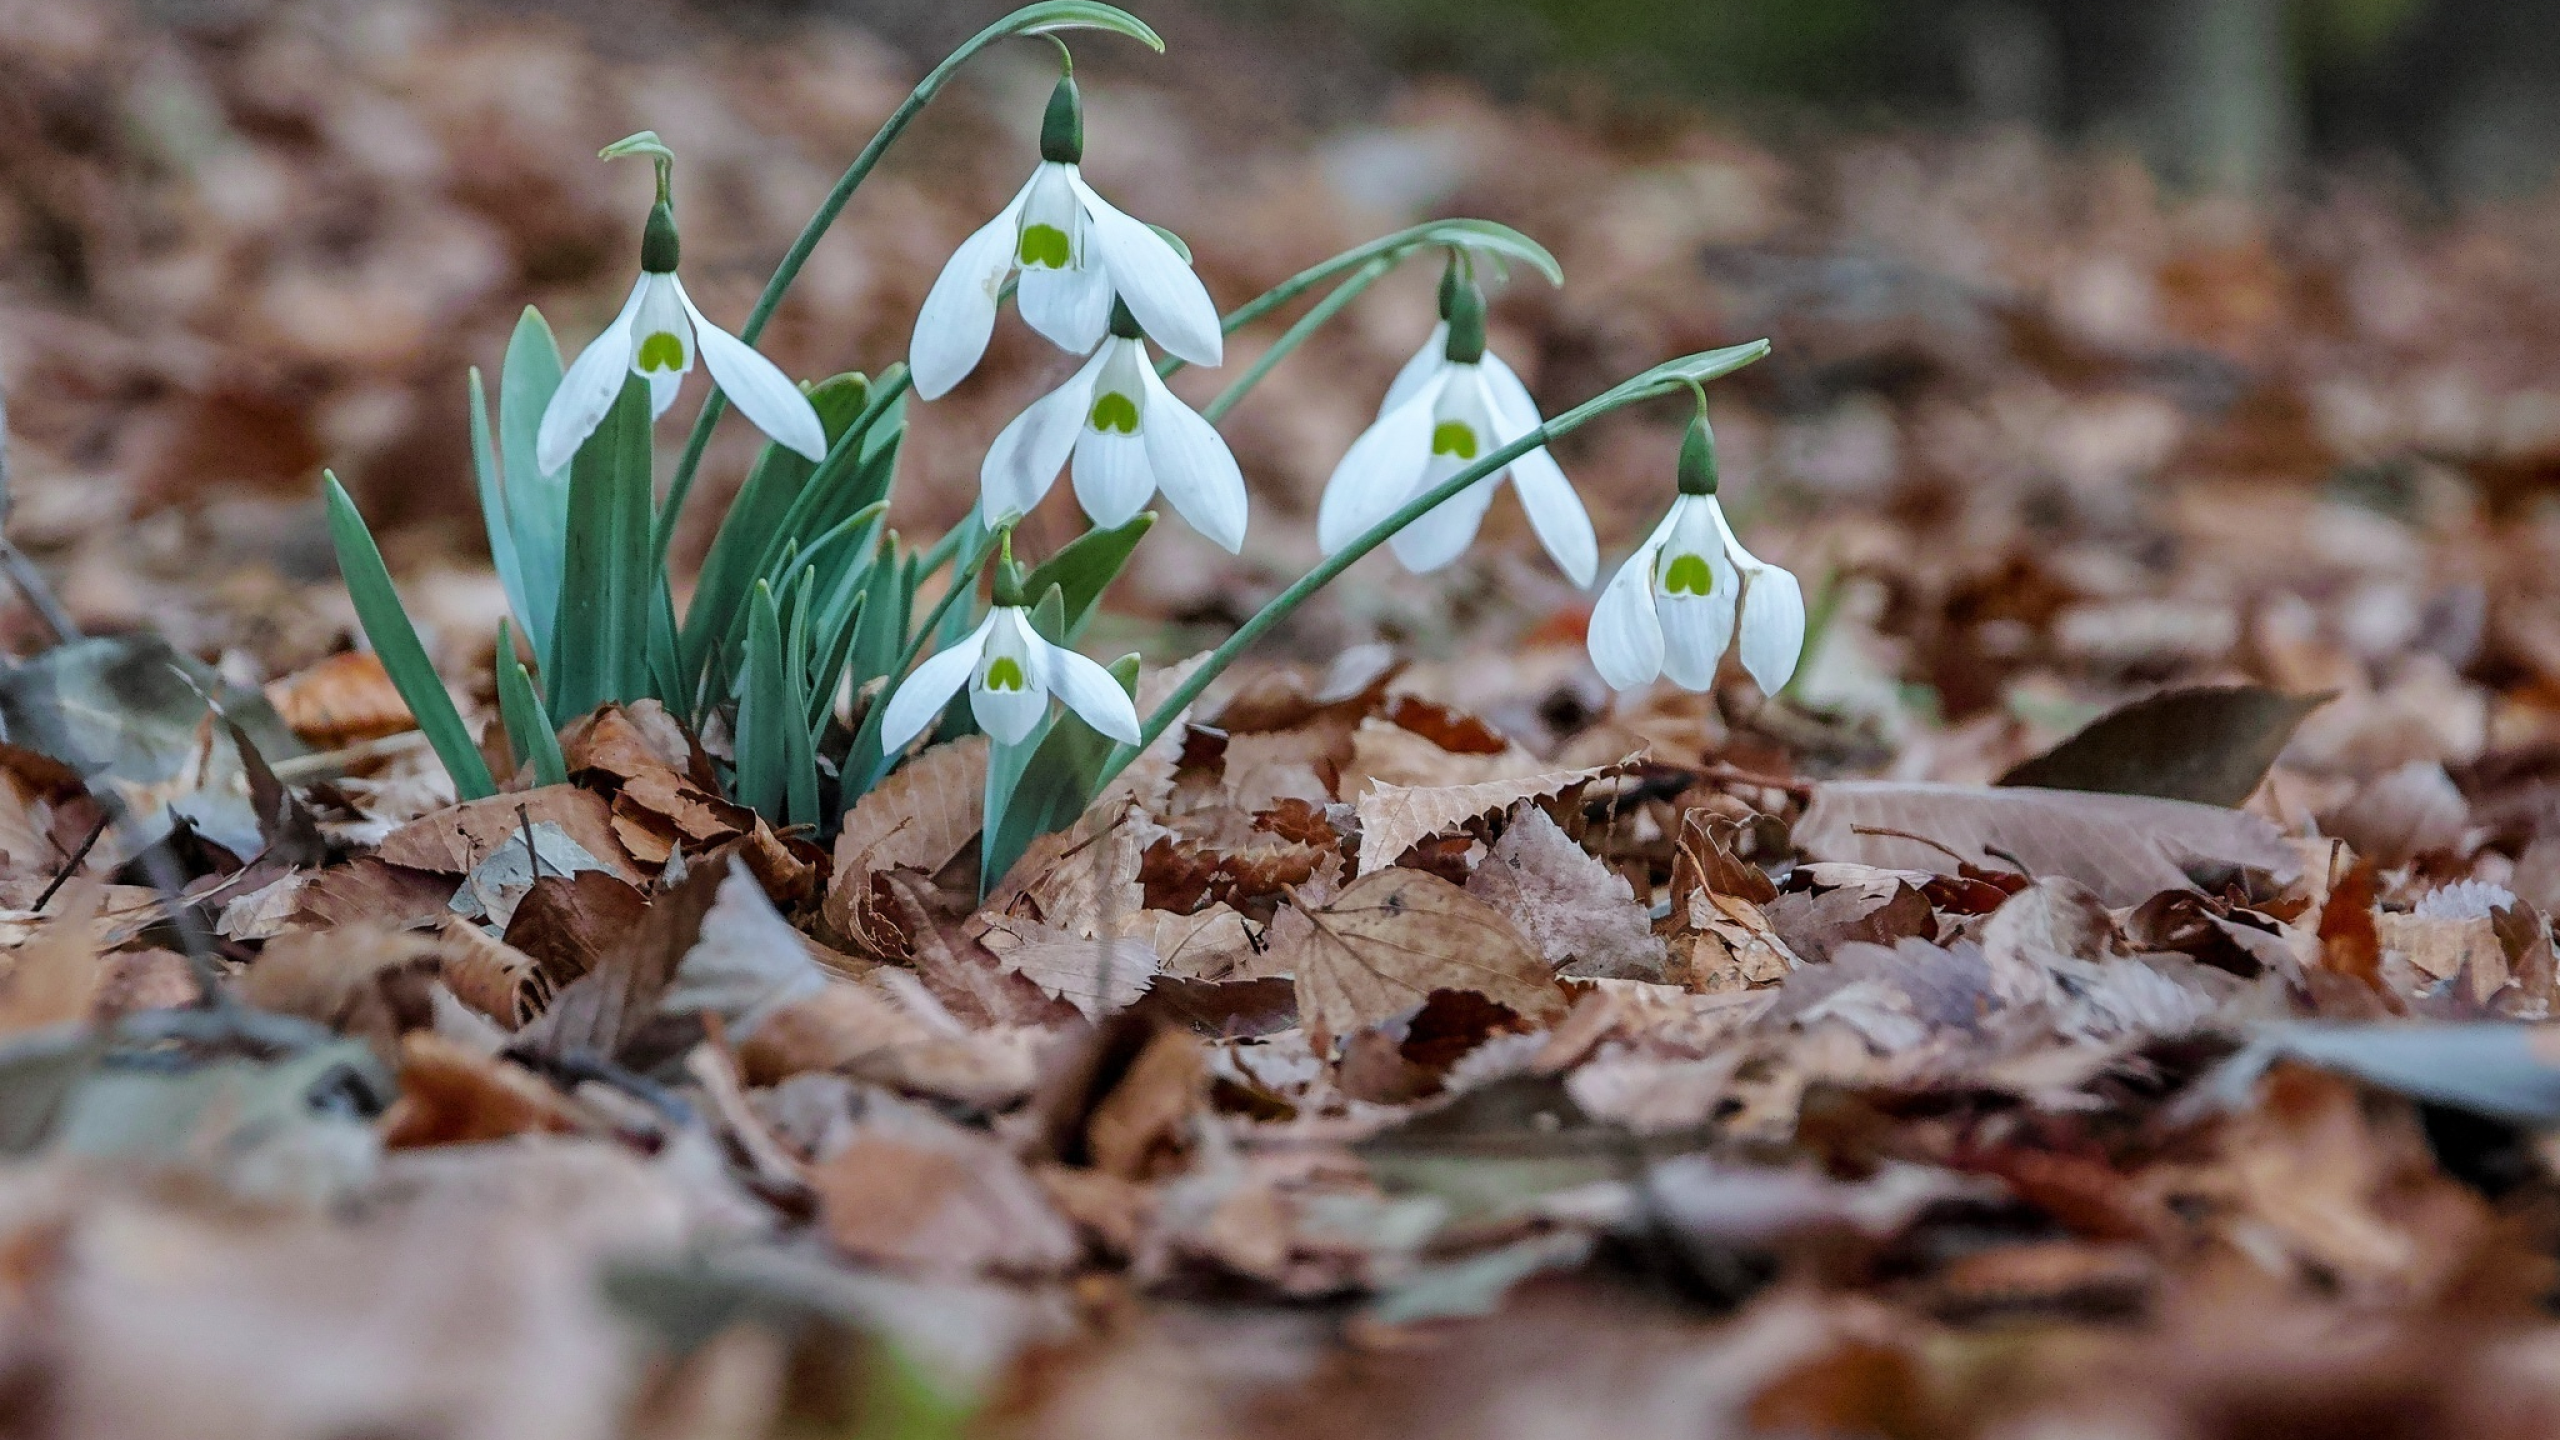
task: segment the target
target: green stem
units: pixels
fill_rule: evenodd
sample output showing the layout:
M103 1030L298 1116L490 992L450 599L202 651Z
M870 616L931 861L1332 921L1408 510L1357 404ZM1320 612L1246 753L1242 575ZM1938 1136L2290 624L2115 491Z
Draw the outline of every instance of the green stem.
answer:
M910 92L846 170L791 245L737 334L745 343L754 344L821 239L891 145L964 64L989 45L1019 33L1031 33L1057 15L1062 23L1092 25L1092 18L1065 19L1056 5L1034 5L1018 10L985 28L935 66ZM655 563L662 569L676 522L716 423L725 411L725 396L715 389L701 409L660 510L654 544ZM1140 38L1161 51L1161 42L1139 25Z
M1402 256L1375 256L1291 326L1255 363L1216 397L1200 413L1213 425L1219 422L1272 368L1397 264Z
M1125 767L1157 739L1244 651L1330 581L1416 519L1523 456L1616 409L1685 390L1691 382L1711 380L1755 361L1769 352L1766 340L1670 361L1618 385L1490 453L1409 502L1313 568L1268 603L1213 652L1144 722L1138 744L1116 746L1101 768L1091 792L1098 796Z

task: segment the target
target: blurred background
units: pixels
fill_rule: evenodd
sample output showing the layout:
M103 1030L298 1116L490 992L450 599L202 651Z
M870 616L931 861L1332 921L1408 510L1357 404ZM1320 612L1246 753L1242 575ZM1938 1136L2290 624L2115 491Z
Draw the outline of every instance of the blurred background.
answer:
M1770 335L1776 357L1719 389L1729 499L1754 547L1801 570L1828 627L1796 698L1837 722L1814 749L1962 777L1977 728L2046 728L2151 684L2234 673L2367 695L2397 729L2377 754L2461 759L2538 739L2560 676L2553 483L2560 480L2559 3L2500 0L1140 0L1169 55L1098 35L1077 42L1089 109L1088 174L1124 208L1184 233L1223 308L1358 240L1432 215L1477 214L1529 230L1561 257L1565 289L1517 275L1496 294L1493 340L1553 412L1666 355ZM69 601L92 625L162 625L199 650L273 673L347 642L312 490L324 463L351 481L449 657L483 650L500 603L479 562L463 428L466 367L494 367L518 308L538 303L573 348L605 322L629 286L649 175L594 160L596 146L646 125L677 148L688 287L733 327L827 185L927 66L1004 6L931 0L479 4L435 0L0 0L0 363L14 428L15 534L63 572ZM950 249L1019 186L1055 63L1028 42L987 55L914 128L826 240L763 343L794 374L878 369L902 355L919 299ZM1313 559L1313 497L1432 318L1428 262L1377 291L1271 378L1227 423L1256 498L1254 541L1233 561L1172 522L1125 587L1121 639L1166 655L1215 637ZM1373 560L1283 639L1304 653L1381 635L1428 654L1574 640L1588 603L1552 572L1505 500L1467 563L1420 584ZM920 414L901 469L899 523L929 535L967 508L985 441L1070 365L1007 318L978 377ZM1679 412L1596 425L1563 448L1614 564L1666 501ZM698 549L755 442L734 420L716 441L685 543ZM1071 510L1035 517L1035 550L1073 533ZM1230 374L1277 331L1236 337Z

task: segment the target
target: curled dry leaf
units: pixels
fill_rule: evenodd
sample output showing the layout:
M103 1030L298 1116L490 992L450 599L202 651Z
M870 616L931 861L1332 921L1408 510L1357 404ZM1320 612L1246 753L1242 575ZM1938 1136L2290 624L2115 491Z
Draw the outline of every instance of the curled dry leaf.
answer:
M1364 878L1389 866L1416 843L1469 821L1527 800L1544 799L1612 773L1630 761L1615 765L1540 772L1532 775L1451 786L1405 786L1380 783L1361 795L1356 803L1362 834L1358 875Z
M438 937L439 976L456 997L509 1030L519 1029L547 1008L555 988L552 977L534 957L486 934L479 927L457 917L448 917Z
M892 773L883 783L861 797L845 816L834 846L833 875L828 888L825 919L838 934L857 939L875 929L859 911L868 904L872 875L899 867L932 875L956 858L982 828L988 745L984 736L973 736L928 749Z
M1295 976L1301 1021L1313 1035L1342 1037L1416 1009L1437 989L1472 990L1541 1025L1561 1018L1566 1007L1547 963L1499 910L1445 881L1417 871L1391 870L1361 878L1321 909L1284 908L1272 929L1272 966Z
M1813 857L1890 868L1937 870L1957 859L1989 866L2010 855L2035 876L2062 875L2090 886L2111 908L2137 905L2159 891L2194 887L2199 877L2218 878L2243 870L2264 871L2281 884L2300 871L2299 855L2268 821L2246 813L2183 801L2059 790L1978 787L1883 781L1821 783L1795 831L1796 843Z
M580 1128L574 1112L549 1084L520 1066L484 1055L430 1031L417 1030L400 1037L400 1096L379 1121L385 1146L394 1149L489 1142L526 1134L570 1132Z

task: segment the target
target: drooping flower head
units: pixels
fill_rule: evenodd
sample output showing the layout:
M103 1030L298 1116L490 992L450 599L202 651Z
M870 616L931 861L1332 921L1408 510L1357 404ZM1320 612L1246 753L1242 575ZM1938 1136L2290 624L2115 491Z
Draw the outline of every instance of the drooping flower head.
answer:
M653 418L666 412L699 355L730 402L771 439L815 462L825 457L826 438L814 409L798 387L779 369L744 342L709 322L692 302L675 273L681 251L669 193L673 153L645 130L599 152L607 158L645 153L657 163L658 197L644 228L640 276L619 314L568 368L545 410L537 434L536 461L546 474L566 466L611 409L628 375L638 375L649 384Z
M1241 551L1249 505L1240 468L1215 428L1169 390L1148 358L1137 320L1125 305L1114 301L1108 340L1072 378L1022 412L996 437L982 465L981 519L991 530L1010 524L1039 504L1071 457L1074 492L1096 526L1114 528L1131 520L1159 489L1187 522L1231 553Z
M1689 690L1709 690L1739 622L1741 663L1765 694L1776 695L1792 675L1800 659L1806 622L1801 587L1792 573L1753 557L1735 538L1716 498L1719 480L1714 442L1700 391L1697 412L1683 443L1679 465L1679 496L1664 519L1610 581L1594 609L1588 632L1588 651L1602 678L1615 689L1635 689L1663 675Z
M922 305L911 346L910 363L916 392L929 401L947 392L974 370L990 338L1004 281L1018 271L1017 304L1030 327L1073 354L1088 354L1105 337L1116 295L1159 347L1194 364L1214 367L1222 361L1222 334L1217 310L1184 255L1158 231L1107 204L1080 175L1084 128L1079 95L1070 68L1053 92L1041 131L1042 162L1010 203L955 250Z
M1442 285L1443 320L1391 386L1377 419L1340 461L1324 491L1318 515L1320 545L1335 553L1402 507L1490 453L1537 431L1542 419L1516 372L1486 350L1482 293L1454 257ZM1583 504L1543 444L1467 487L1395 533L1389 544L1408 569L1424 573L1451 563L1472 543L1502 481L1511 480L1536 535L1559 567L1577 586L1589 586L1597 571L1597 541Z
M991 611L973 633L918 665L886 702L881 734L883 754L895 754L930 726L965 685L977 725L998 743L1010 745L1023 742L1046 716L1053 695L1098 732L1126 744L1137 744L1141 730L1132 699L1105 667L1079 653L1045 640L1031 624L1019 573L1011 560L1009 534L1004 557L998 562Z

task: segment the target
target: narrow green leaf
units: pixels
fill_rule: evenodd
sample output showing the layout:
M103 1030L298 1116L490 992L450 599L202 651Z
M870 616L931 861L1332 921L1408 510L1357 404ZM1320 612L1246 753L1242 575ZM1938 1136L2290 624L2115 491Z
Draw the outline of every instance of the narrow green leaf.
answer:
M517 656L507 621L499 621L494 665L501 711L519 766L529 764L538 785L566 784L568 776L558 734L524 664Z
M468 369L469 427L476 488L489 550L513 615L521 622L530 610L494 446L486 395L480 370L475 366Z
M739 633L744 598L785 518L820 466L781 446L765 444L719 528L705 559L684 621L682 654L689 672L698 675L719 638ZM825 431L831 454L869 404L869 383L862 375L837 375L812 388L808 395Z
M460 799L479 799L495 793L495 786L481 754L435 670L401 604L375 542L359 511L333 474L324 473L324 486L331 533L342 573L361 624L384 668L450 775Z
M1103 593L1124 567L1135 548L1157 518L1153 512L1143 512L1121 526L1110 529L1091 529L1067 544L1030 572L1023 587L1027 595L1040 595L1053 585L1062 592L1064 623L1058 643L1071 645L1088 626Z
M744 682L736 723L736 799L782 824L815 824L819 817L814 750L805 720L806 696L795 676L795 657L789 653L780 615L771 587L760 579L750 594Z
M540 420L564 372L556 341L540 313L529 305L521 314L508 345L501 371L497 423L502 482L511 538L522 577L525 610L518 612L539 667L549 668L566 534L568 475L541 475L535 456Z
M1043 34L1081 29L1102 30L1133 38L1160 53L1166 48L1158 34L1138 18L1114 6L1087 0L1047 0L1018 10L988 28L991 34Z
M638 698L650 688L648 650L659 579L650 573L650 404L647 384L635 376L628 378L613 408L572 460L569 493L570 522L564 551L555 651L546 676L551 714L575 716L606 702Z

